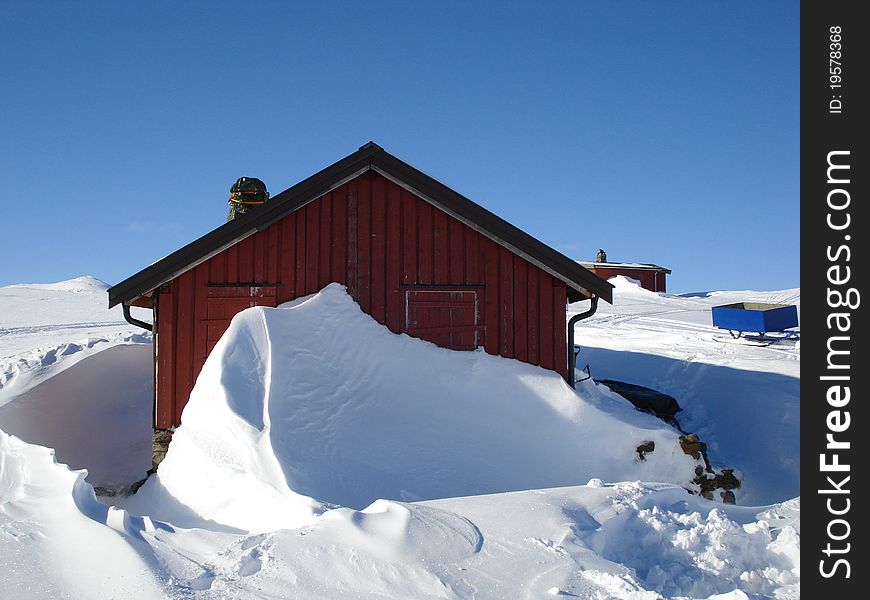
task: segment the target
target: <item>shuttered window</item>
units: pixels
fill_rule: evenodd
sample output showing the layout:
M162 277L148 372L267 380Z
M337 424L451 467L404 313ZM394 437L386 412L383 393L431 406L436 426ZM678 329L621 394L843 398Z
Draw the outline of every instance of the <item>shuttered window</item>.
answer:
M458 350L470 350L483 345L484 328L480 323L480 310L483 305L483 289L468 290L429 288L427 289L405 289L405 329L408 334L434 343L442 347Z

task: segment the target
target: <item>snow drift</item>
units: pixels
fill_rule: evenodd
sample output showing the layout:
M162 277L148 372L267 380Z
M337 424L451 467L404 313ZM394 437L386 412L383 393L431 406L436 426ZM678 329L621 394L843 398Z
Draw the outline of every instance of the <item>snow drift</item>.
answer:
M26 390L4 405L0 401L0 426L4 431L30 443L52 447L60 461L75 469L88 469L87 481L92 485L115 491L123 490L132 483L143 478L151 465L151 437L150 433L152 392L151 346L144 344L118 344L99 351L79 349L81 358L70 353L61 358L73 363L70 367L53 362L48 369L43 364L41 377L31 372L25 373L10 391ZM32 388L30 379L38 381Z
M56 463L52 449L28 444L0 430L0 554L3 558L3 575L0 590L4 598L110 597L141 598L160 598L162 587L153 573L154 563L116 530L106 526L110 521L124 522L126 513L109 508L96 500L93 488L84 481L86 471L71 471L64 465ZM122 583L113 576L117 572L125 574Z
M238 314L207 360L186 407L167 456L156 477L139 492L144 497L169 494L200 517L233 527L259 531L304 525L331 504L361 509L379 498L411 501L581 484L596 476L610 481L637 480L682 483L690 479L694 463L678 449L676 432L649 415L638 413L626 401L589 381L573 391L557 374L528 364L476 352L453 352L405 335L395 335L360 310L341 285L331 284L318 293L275 309L258 307ZM648 439L656 442L656 451L641 462L634 448ZM179 514L156 516L179 523Z

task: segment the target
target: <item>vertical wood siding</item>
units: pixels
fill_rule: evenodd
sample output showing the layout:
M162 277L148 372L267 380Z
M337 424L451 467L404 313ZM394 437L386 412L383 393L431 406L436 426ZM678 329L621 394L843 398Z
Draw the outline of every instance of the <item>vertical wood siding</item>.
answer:
M226 329L233 315L250 306L273 306L318 291L331 282L342 283L364 311L396 333L408 330L406 302L414 302L414 314L443 327L469 327L465 333L433 333L427 339L466 349L475 343L489 353L514 358L565 374L565 330L566 284L380 175L365 174L345 184L220 253L168 283L159 293L156 372L157 400L155 421L158 428L180 425L181 412L208 353ZM476 317L467 313L473 297L478 300ZM437 287L452 289L452 294L438 296ZM440 310L437 302L454 303ZM429 288L435 295L418 294ZM431 330L418 324L422 332Z

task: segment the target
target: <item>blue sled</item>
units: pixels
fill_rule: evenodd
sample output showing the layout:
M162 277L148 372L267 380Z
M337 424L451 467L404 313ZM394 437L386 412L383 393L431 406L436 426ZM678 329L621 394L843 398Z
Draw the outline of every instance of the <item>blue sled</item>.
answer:
M718 328L729 330L733 338L738 338L745 332L756 332L762 335L769 332L782 332L787 329L798 326L797 306L792 305L741 302L732 304L713 307L712 312L713 325Z

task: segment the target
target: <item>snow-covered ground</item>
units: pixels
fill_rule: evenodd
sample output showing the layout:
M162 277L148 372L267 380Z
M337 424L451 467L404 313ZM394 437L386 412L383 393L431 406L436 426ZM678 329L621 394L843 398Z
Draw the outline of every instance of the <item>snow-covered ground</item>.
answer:
M676 397L685 410L678 415L684 429L701 434L715 464L734 468L743 480L735 507L687 493L696 461L679 451L677 431L590 380L572 390L550 371L480 353L457 353L389 332L362 313L338 285L278 309L255 308L239 315L207 361L162 468L133 497L94 497L93 485L119 491L143 475L150 462L151 338L105 307L105 285L89 277L57 284L0 287L0 557L2 598L528 598L571 597L604 599L711 598L726 600L799 597L799 347L793 339L762 348L732 341L710 325L710 306L738 301L799 302L799 292L722 292L677 296L651 294L619 278L615 302L576 327L580 367L588 363L594 378L610 378L653 387ZM640 461L635 447L654 440L656 449Z
M673 296L649 292L621 276L610 279L616 285L614 305L600 304L596 314L576 326L577 343L583 348L578 357L578 368L587 364L596 379L615 379L653 388L675 397L685 410L677 415L683 428L699 434L709 447L712 460L741 470L744 485L736 492L739 504L765 504L799 496L800 353L799 339L785 339L764 347L751 341L731 339L728 333L712 326L711 307L745 301L801 305L799 288L775 292L723 291ZM585 309L584 303L577 304L577 313Z

